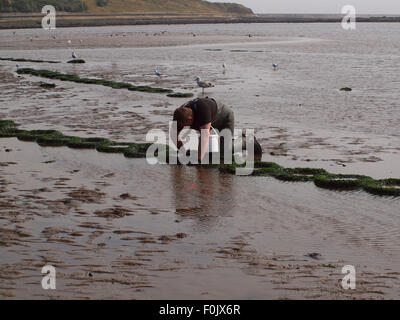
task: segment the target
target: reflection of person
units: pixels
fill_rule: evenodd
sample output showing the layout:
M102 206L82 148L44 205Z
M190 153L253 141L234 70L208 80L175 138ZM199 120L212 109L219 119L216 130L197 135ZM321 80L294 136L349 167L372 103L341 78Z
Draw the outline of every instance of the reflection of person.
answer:
M216 228L220 219L223 217L232 216L237 205L235 200L237 191L234 183L232 177L222 174L217 170L210 170L200 166L194 167L190 170L182 170L182 168L173 166L170 171L172 184L175 187L171 189L174 202L174 208L179 222L185 219L191 219L198 227L210 229Z
M221 103L217 103L214 99L206 97L207 98L200 98L189 101L180 107L176 109L173 116L173 120L177 122L177 130L178 128L177 137L178 137L181 130L185 127L189 126L190 128L198 131L205 130L200 139L198 149L198 161L202 160L208 148L210 130L211 126L220 132L228 128L231 132L232 138L234 133L234 114L231 108ZM261 147L255 140L255 153L262 154ZM176 144L178 149L182 146L182 142L178 140Z

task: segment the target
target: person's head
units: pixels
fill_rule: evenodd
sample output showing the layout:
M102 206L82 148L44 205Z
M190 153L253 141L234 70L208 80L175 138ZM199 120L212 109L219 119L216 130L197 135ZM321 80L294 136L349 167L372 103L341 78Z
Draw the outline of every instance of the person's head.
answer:
M180 131L183 127L190 126L193 124L193 110L187 107L180 107L175 110L173 117L173 120L177 122L178 131L179 129Z

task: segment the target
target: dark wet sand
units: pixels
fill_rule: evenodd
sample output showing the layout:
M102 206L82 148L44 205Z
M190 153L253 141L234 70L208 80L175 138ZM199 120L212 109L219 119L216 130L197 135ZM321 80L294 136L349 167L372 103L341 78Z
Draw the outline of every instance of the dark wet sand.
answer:
M144 160L127 159L119 155L108 155L90 151L73 150L66 148L43 148L34 143L17 141L13 139L2 139L0 176L2 182L0 247L2 260L2 272L0 293L3 298L52 298L56 299L131 298L145 299L158 298L242 298L246 299L283 298L360 298L385 299L398 297L399 273L395 267L399 235L387 220L372 218L373 209L364 212L371 203L385 214L390 214L389 207L397 204L397 199L389 203L379 199L377 205L369 196L357 194L335 195L307 185L307 200L302 203L297 202L293 192L303 186L250 178L240 181L235 177L220 174L216 170L147 165ZM358 272L358 286L356 291L346 291L340 288L342 266L349 263L356 265ZM41 290L41 267L46 264L54 265L57 269L57 290L52 292ZM354 201L366 201L365 207L352 211L360 215L357 222L339 214L341 205L347 206ZM319 214L314 208L321 202L329 200L329 205L320 206ZM264 193L248 195L243 190L254 192L263 188ZM370 263L366 254L374 255L374 262ZM293 200L286 199L284 194L293 194ZM337 210L336 217L328 216L333 210ZM272 197L271 188L280 190ZM253 208L247 206L246 200L253 202ZM356 248L359 254L353 255Z

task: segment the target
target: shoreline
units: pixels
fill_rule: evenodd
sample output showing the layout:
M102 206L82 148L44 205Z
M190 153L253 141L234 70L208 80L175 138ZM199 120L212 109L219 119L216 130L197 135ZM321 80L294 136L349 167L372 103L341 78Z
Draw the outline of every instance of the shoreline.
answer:
M62 13L57 16L57 27L84 27L107 26L134 25L156 25L203 24L229 24L252 23L337 23L342 21L343 15L300 15L296 14L290 15L270 15L238 16L229 16L198 14L174 13L154 13L150 14L130 13L100 14L66 14ZM0 29L14 29L41 28L41 23L43 16L42 14L16 15L6 15L2 14L0 22ZM357 15L357 22L364 23L400 23L400 16L372 15Z

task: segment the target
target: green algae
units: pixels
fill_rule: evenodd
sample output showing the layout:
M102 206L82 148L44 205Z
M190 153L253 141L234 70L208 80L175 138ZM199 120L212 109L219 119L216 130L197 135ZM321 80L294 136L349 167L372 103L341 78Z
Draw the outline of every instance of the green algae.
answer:
M124 153L131 145L132 147L132 143L123 143L115 142L111 142L107 144L102 144L96 147L96 150L100 152L109 153Z
M363 184L363 181L368 180L372 180L372 178L367 176L352 174L335 174L325 173L327 174L315 175L314 180L315 185L321 188L329 189L344 190L352 190L361 188Z
M110 87L114 89L126 89L131 91L135 91L151 93L159 93L174 94L174 90L156 87L144 86L137 86L130 83L112 81L103 79L83 78L73 74L66 74L55 71L45 70L38 70L30 68L21 68L17 70L17 74L26 74L46 78L50 79L54 79L64 81L69 81L79 83L99 85Z
M81 149L95 149L100 145L105 144L109 144L110 142L108 139L104 138L99 138L97 137L91 138L71 137L66 144L67 147Z
M5 61L21 62L25 62L42 63L49 63L54 64L61 63L60 61L56 61L38 60L33 59L15 58L1 58L0 56L0 60Z
M21 130L16 132L15 131L15 135L19 140L24 141L35 141L39 138L44 137L61 137L62 133L58 131L54 130L30 130L32 131L25 130Z
M20 130L16 128L16 124L12 121L8 120L0 120L0 138L9 137L15 137L22 141L29 141L38 143L41 146L49 146L58 147L65 146L70 148L83 149L95 149L100 152L115 153L124 153L125 157L136 158L145 158L147 149L152 144L148 143L118 142L109 140L109 139L101 137L91 137L87 138L63 135L60 131L54 130Z
M56 88L56 84L52 83L43 83L39 85L41 86L39 87L46 88Z
M10 120L0 120L0 138L13 137L15 137L15 132L16 134L17 129L15 128L16 126L14 122Z
M362 186L363 190L364 190L372 194L380 196L400 196L400 179L396 179L390 178L389 179L375 180L372 179L363 181Z
M380 196L400 196L400 179L396 179L392 178L380 180L375 180L369 176L354 174L332 174L323 169L313 168L284 168L273 162L255 162L252 176L268 176L273 177L279 180L291 182L313 182L318 187L333 190L356 190L361 189L369 193ZM219 171L231 174L235 174L237 168L243 167L245 165L229 164L219 166Z
M85 63L85 60L81 59L73 59L75 60L71 60L66 63L78 64L82 64Z
M125 149L123 153L125 157L130 158L145 158L147 149L153 144L149 143L134 143L136 144L132 144L129 148Z
M181 98L188 98L193 97L193 93L181 93L177 92L175 93L167 94L168 97Z

